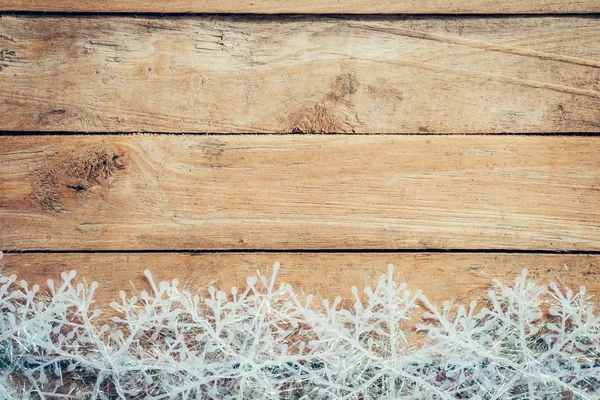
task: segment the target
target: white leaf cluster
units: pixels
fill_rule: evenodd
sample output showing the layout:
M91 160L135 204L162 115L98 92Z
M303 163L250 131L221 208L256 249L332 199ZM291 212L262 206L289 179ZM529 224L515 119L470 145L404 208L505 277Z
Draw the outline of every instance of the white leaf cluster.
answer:
M467 306L447 303L438 309L419 291L412 292L394 279L392 265L373 288L366 287L362 293L352 287L353 300L316 301L311 295L301 295L289 285L276 285L277 263L270 278L260 276L248 278L246 287L225 292L210 287L204 296L180 289L178 281L158 283L145 271L151 290L131 297L122 292L119 301L112 304L118 316L108 320L94 306L95 282L89 287L75 281L75 272L63 273L61 283L48 282L48 290L19 281L15 276L0 276L0 399L38 399L54 398L87 399L400 399L600 399L600 317L582 287L577 293L551 284L549 289L528 279L525 271L511 287L496 282L480 306L474 302Z

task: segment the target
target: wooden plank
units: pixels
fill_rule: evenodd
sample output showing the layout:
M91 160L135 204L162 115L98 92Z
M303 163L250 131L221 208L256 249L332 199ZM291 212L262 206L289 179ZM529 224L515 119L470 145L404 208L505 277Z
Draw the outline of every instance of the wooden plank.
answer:
M211 284L228 291L232 286L244 287L246 277L255 275L257 271L268 276L274 262L282 262L278 282L290 283L297 289L304 288L305 292L319 295L324 298L342 297L351 298L350 286L362 288L367 284L374 284L382 273L386 273L388 264L394 262L399 281L406 281L412 290L421 289L436 304L446 300L469 301L475 296L483 294L486 287L496 280L510 283L526 267L541 285L552 281L564 284L575 290L585 284L593 295L600 295L600 255L500 254L478 253L467 254L453 253L391 253L387 254L347 253L261 253L155 254L5 254L2 275L15 274L31 283L45 284L48 279L59 279L62 271L77 270L80 278L88 282L95 280L100 283L97 300L99 304L106 305L117 298L120 290L136 293L148 287L142 272L148 268L156 279L163 280L178 279L188 290L205 289Z
M600 250L600 137L519 136L319 135L178 135L86 136L5 136L0 143L0 240L3 250L47 249L51 250L234 249L497 249Z
M329 13L362 14L370 13L381 14L407 13L414 14L466 13L489 14L495 13L502 14L575 13L600 12L600 4L594 0L537 0L501 2L489 0L464 0L458 1L436 0L425 1L413 0L337 0L333 1L299 0L292 1L272 0L101 0L90 1L85 0L0 0L0 11L42 11L65 12L149 12L172 13L264 13L268 14L287 13Z
M291 17L287 18L184 17L148 18L72 16L60 17L3 16L0 20L0 116L0 130L135 132L290 132L407 133L600 132L600 25L595 17L517 18L357 18Z

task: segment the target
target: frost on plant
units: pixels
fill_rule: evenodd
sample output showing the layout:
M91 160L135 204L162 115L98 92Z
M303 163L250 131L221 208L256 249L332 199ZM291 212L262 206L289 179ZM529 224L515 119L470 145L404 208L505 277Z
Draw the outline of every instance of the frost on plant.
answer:
M121 291L120 299L112 304L117 316L110 319L94 308L93 296L98 284L87 286L75 281L75 272L63 273L60 282L48 281L47 289L31 286L13 276L0 276L0 399L34 399L57 398L92 399L219 399L240 398L283 399L400 399L598 399L600 395L600 317L582 287L577 293L551 284L548 289L528 279L525 271L510 287L497 282L481 304L434 306L419 290L413 291L395 280L392 265L373 288L351 289L352 302L337 299L318 302L311 296L302 296L289 285L277 285L276 278L279 265L275 264L271 277L248 277L246 287L224 292L212 287L202 296L179 288L178 281L157 283L146 270L150 290L132 298Z
M550 283L550 290L527 279L525 270L512 287L507 287L497 283L496 288L487 294L487 304L477 312L477 303L473 302L467 308L461 305L456 308L447 303L440 310L423 299L428 309L424 317L432 322L428 325L419 325L420 329L428 331L429 341L424 350L448 379L443 380L443 389L454 396L468 398L523 398L532 399L597 398L600 394L600 318L586 298L586 290L582 287L576 295L570 290L562 291L554 284ZM548 314L542 312L549 307Z

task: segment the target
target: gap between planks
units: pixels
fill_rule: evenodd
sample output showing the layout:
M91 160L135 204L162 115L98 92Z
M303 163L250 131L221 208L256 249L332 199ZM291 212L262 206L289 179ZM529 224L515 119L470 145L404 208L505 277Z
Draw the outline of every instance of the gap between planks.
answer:
M336 249L284 249L213 249L209 250L195 249L159 249L145 250L141 249L121 250L87 250L83 249L77 250L35 250L23 249L8 251L6 253L25 254L182 254L197 255L217 253L224 254L234 254L241 253L250 254L254 253L273 254L288 253L335 254L340 253L351 254L355 253L370 254L386 254L395 253L402 254L432 253L478 254L482 253L493 254L528 254L551 255L600 255L600 251L588 250L577 250L573 251L565 250L544 250L536 249L530 250L508 249L462 249L452 248L438 249L434 248L412 249L384 249L338 248Z
M76 132L78 131L22 131L0 130L0 137L50 136L73 136L78 137L102 135L103 136L125 136L148 135L157 134L151 132L129 131L108 132L94 131ZM539 136L552 137L600 137L600 132L541 132L537 133L515 132L504 132L500 133L486 134L488 136L527 136L534 137ZM262 133L250 132L228 133L188 132L160 132L161 135L168 136L180 136L219 137L225 137L229 136L234 137L242 135L247 136L278 136L282 133ZM354 133L345 135L358 136L421 136L425 135L432 136L446 136L455 134L448 132L434 133L428 134L413 132L408 133ZM305 136L312 134L298 133L286 133L286 136ZM317 134L321 136L339 135L339 133L322 132ZM464 133L459 136L482 136L482 134Z

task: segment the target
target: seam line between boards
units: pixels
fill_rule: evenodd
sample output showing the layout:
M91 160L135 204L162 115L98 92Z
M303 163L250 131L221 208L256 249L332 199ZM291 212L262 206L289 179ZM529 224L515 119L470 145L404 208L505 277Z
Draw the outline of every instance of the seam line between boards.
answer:
M252 253L281 254L289 253L312 254L343 254L341 253L354 254L360 253L369 254L417 254L421 253L450 254L521 254L574 255L600 255L600 250L558 250L538 249L534 250L512 249L440 249L436 248L420 249L366 249L344 248L342 249L208 249L164 249L114 250L107 249L91 250L6 250L4 254L123 254L202 254L225 253L237 254L242 253Z

